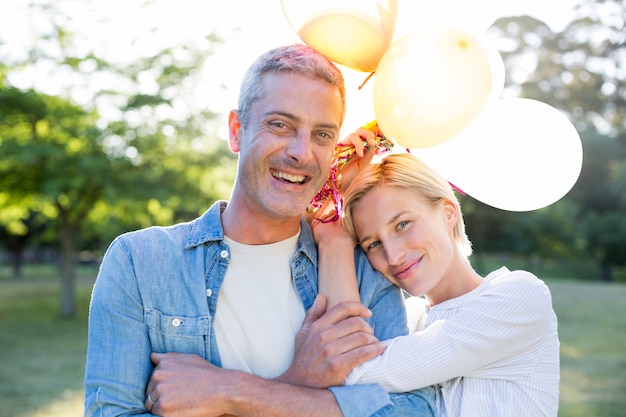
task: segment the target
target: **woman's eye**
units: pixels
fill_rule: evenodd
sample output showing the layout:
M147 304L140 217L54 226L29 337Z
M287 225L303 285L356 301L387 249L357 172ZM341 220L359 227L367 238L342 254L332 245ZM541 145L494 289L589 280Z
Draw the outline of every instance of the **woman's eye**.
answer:
M400 230L405 228L409 225L409 221L400 221L397 226L397 229Z
M380 245L380 241L373 241L375 242L371 242L368 246L367 244L366 252L368 252L373 249L374 249Z

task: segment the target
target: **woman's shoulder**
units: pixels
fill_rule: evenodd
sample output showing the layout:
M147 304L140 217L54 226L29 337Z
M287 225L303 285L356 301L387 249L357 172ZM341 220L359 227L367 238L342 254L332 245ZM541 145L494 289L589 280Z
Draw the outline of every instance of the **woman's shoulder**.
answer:
M485 277L485 286L484 291L492 294L496 294L505 299L509 299L522 306L537 305L543 303L550 306L552 302L550 290L546 283L530 271L522 270L509 270L506 266L492 272Z
M490 273L484 278L485 282L495 286L528 287L546 287L546 283L531 272L526 270L510 270L506 267L502 267Z

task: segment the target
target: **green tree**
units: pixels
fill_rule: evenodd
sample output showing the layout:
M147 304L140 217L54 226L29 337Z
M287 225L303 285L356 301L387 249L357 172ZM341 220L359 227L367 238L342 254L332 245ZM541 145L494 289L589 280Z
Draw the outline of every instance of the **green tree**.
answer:
M64 27L68 16L54 8L52 2L33 6L32 13L44 15L51 24L35 35L33 46L27 57L4 57L0 73L0 171L0 187L9 203L4 209L9 210L11 205L22 208L28 201L42 201L54 209L47 214L58 226L58 239L63 257L61 314L74 314L74 263L78 240L98 247L122 231L156 224L165 224L194 217L215 199L228 197L235 170L235 157L229 152L226 142L211 136L210 123L215 114L187 105L185 100L192 92L204 62L218 39L210 35L198 44L167 47L149 56L139 56L130 63L110 63L93 51L86 51L76 46L75 39ZM33 88L15 88L11 83L14 75L34 66L53 67L52 73L64 73L72 86L81 86L82 104L78 105L70 86L57 95L44 94ZM28 226L21 216L23 229ZM103 87L91 89L96 83Z
M74 267L76 240L83 220L98 200L102 199L109 163L108 158L102 151L97 141L99 133L95 126L95 115L84 110L60 98L39 94L32 90L24 91L9 87L0 90L0 118L5 121L0 128L0 153L3 157L0 167L0 189L8 190L14 198L24 201L30 198L48 201L54 208L57 221L62 258L62 285L61 314L70 315L75 312L74 293Z
M508 42L502 42L501 53L505 62L507 79L507 94L536 99L551 105L567 114L575 125L582 139L584 156L582 172L577 183L568 195L556 204L577 207L566 210L572 221L562 225L563 218L551 216L552 209L539 211L533 222L526 224L527 228L545 230L553 223L564 226L575 235L564 242L570 242L572 254L581 249L598 263L602 279L611 279L611 267L625 265L626 241L622 232L626 226L626 207L623 196L626 183L623 172L626 161L626 84L626 34L623 29L626 23L626 3L618 0L585 0L577 7L577 17L560 32L553 32L544 22L528 17L499 19L490 31L499 38ZM540 243L545 235L534 232L527 235L544 254L548 247ZM559 245L555 240L551 245Z

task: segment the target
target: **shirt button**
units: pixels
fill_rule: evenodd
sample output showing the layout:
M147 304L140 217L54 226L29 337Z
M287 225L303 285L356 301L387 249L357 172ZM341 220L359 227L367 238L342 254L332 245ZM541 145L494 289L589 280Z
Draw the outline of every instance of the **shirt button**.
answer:
M206 290L206 294L208 298L209 297L212 295L212 291L210 288Z
M175 327L179 327L182 323L181 319L175 318L171 321L171 324Z
M220 256L223 258L227 258L228 256L228 252L227 250L223 250L220 252Z

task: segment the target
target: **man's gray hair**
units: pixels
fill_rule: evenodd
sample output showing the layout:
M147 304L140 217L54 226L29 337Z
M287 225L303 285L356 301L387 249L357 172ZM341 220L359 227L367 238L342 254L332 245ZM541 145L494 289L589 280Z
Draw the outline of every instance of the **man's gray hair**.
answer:
M303 44L293 44L272 49L259 56L246 72L241 84L238 105L238 111L241 124L244 128L248 125L250 109L253 103L260 99L264 93L262 89L262 79L265 74L270 72L277 73L289 73L299 75L313 79L325 81L337 88L340 93L342 102L342 109L341 121L345 114L345 87L342 73L331 61L313 49Z

